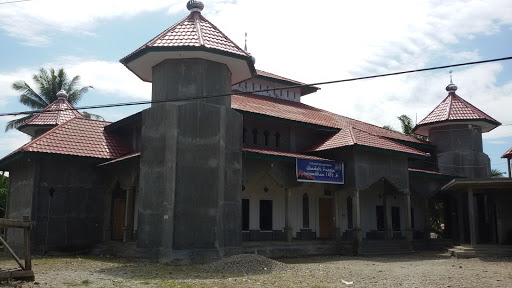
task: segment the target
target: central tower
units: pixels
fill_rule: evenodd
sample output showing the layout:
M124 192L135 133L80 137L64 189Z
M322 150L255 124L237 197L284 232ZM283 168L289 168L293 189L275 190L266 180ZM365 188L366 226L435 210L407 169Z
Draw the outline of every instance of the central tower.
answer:
M140 165L140 188L137 250L141 253L158 258L162 262L196 259L217 258L227 253L238 252L241 247L241 180L242 116L230 108L230 96L216 96L231 94L231 84L251 78L255 71L251 56L235 44L210 22L200 14L204 7L203 2L191 0L186 4L190 12L188 16L121 60L124 65L144 81L152 82L152 101L158 101L142 113L142 147Z

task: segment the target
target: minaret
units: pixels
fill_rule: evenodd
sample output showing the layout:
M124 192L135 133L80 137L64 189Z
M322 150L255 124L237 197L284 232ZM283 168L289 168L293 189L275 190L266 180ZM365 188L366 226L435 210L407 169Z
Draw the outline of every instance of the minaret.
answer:
M482 139L482 133L486 133L502 124L457 95L456 92L458 88L453 82L450 70L450 83L446 88L448 95L431 113L416 125L411 132L428 137L430 142L437 147L436 153L439 171L450 174L462 177L475 178L485 178L490 177L490 161L488 156L483 152Z
M190 14L182 20L166 30L120 61L144 81L152 82L152 100L169 102L154 104L142 113L142 147L140 165L140 189L137 250L146 256L157 257L163 262L220 257L226 253L239 252L241 248L241 181L242 115L231 109L230 96L216 97L209 96L231 94L231 85L252 77L255 71L251 56L233 42L200 14L204 7L203 2L192 0L186 4Z

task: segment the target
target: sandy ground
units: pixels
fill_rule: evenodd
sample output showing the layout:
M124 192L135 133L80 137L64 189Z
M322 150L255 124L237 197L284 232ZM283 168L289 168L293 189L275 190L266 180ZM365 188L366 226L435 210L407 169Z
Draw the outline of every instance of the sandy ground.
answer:
M268 259L264 261L255 261L249 255L242 265L246 266L238 272L232 267L223 271L214 271L198 265L188 266L169 266L139 260L99 257L34 257L33 262L36 281L25 283L2 283L0 286L17 287L318 287L500 287L512 287L512 259L503 257L475 259L455 259L446 254L431 252L424 252L407 255L360 257L330 256L288 259L277 259L281 264ZM1 269L16 267L14 261L0 258Z

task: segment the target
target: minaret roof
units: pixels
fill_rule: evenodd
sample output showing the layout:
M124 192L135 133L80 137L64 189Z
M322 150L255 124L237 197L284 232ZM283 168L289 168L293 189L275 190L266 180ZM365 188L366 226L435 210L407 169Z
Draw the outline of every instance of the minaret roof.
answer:
M151 67L166 59L174 59L201 58L227 64L233 75L232 83L237 83L249 78L255 73L254 66L251 55L241 48L231 40L213 24L201 15L201 9L191 7L189 15L174 25L167 29L133 52L119 61L125 65L144 81L152 82ZM249 71L236 71L242 69L235 66L240 64L226 58L234 58L246 62L249 67L241 70L251 70ZM145 57L152 53L151 57Z
M450 92L448 96L426 117L415 126L412 132L421 135L428 136L428 131L433 127L446 125L447 123L452 122L455 124L462 123L473 124L482 128L482 132L488 132L501 125L501 123L474 106L459 96L454 92Z
M35 130L38 127L53 127L61 124L73 118L84 118L66 99L66 97L63 97L59 95L58 99L53 102L45 108L44 108L42 112L38 113L25 122L24 124L18 127L18 131L19 130L34 137L35 134Z

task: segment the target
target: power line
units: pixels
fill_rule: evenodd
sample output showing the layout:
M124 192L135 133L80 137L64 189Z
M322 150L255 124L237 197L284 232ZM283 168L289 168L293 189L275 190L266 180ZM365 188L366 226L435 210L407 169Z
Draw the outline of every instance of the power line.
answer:
M5 4L9 4L13 3L22 2L33 1L31 0L17 0L15 1L10 1L4 2L0 2L0 5Z
M360 77L338 80L320 82L308 84L291 85L278 88L264 89L243 92L209 95L199 96L192 99L192 100L197 100L230 96L237 95L252 94L265 92L278 91L286 89L311 87L312 86L317 86L348 82L369 79L392 76L443 69L452 67L456 67L480 64L502 61L512 60L512 57L507 57L503 58L498 58L494 59L470 62L434 67L397 72ZM57 111L76 110L87 110L103 108L108 108L126 106L144 105L171 102L177 102L191 99L189 96L181 98L158 100L139 101L135 102L116 103L100 105L96 105L65 109L48 111L38 110L4 113L0 113L0 116L13 116L40 113L48 113ZM503 125L504 127L511 124Z

